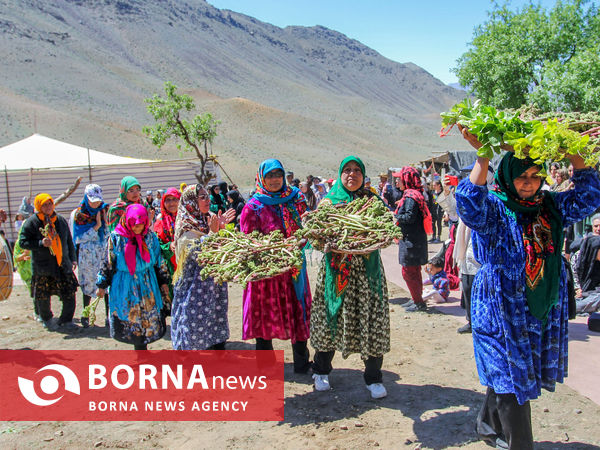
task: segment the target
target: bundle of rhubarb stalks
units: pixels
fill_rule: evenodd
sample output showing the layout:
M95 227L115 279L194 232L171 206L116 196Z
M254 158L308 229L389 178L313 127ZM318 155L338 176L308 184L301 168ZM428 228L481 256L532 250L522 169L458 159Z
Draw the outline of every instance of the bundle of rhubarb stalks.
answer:
M402 235L399 228L395 224L393 215L383 202L376 197L358 199L346 204L333 205L329 204L321 204L318 209L307 214L303 221L303 229L297 231L295 236L308 239L313 247L320 251L353 254L365 254L390 245L394 239L401 239Z
M198 247L193 250L198 264L203 268L200 273L202 280L212 277L216 283L231 282L241 283L244 287L250 282L273 277L292 270L300 270L302 266L302 254L298 237L292 236L286 239L281 231L277 231L264 235L256 231L250 234L226 230L221 230L220 232L209 236Z

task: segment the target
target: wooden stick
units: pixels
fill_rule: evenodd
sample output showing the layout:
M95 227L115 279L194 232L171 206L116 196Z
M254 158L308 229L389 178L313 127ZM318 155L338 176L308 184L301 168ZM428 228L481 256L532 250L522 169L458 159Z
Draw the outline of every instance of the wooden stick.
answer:
M55 206L59 204L68 198L78 187L83 177L79 176L74 183L57 198L54 202Z

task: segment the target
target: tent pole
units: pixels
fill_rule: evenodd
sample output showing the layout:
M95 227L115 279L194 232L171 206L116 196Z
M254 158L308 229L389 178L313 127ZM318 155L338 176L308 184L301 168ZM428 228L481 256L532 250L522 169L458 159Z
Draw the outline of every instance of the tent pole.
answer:
M89 181L91 184L92 180L92 173L90 161L90 152L89 148L87 148L88 163L88 167Z
M11 204L10 197L9 182L8 177L7 166L5 165L4 170L5 176L6 192L7 198L8 218L9 225L12 217ZM8 227L9 232L11 236L14 231L14 227Z

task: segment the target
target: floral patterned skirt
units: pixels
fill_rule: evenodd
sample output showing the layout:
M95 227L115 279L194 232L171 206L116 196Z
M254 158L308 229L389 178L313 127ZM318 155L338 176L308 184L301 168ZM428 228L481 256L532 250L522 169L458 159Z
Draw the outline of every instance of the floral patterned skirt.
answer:
M74 273L70 272L66 274L61 271L58 276L44 275L33 275L31 281L31 292L34 299L48 299L53 295L62 297L63 296L73 295L79 285Z
M110 330L111 337L121 342L136 345L142 345L151 343L163 337L166 331L165 312L157 309L152 297L132 307L129 316L129 320L121 320L115 312L109 316ZM113 298L109 297L109 303Z
M159 289L155 286L156 280L153 269L134 274L128 288L124 289L117 280L118 276L125 277L130 275L119 272L115 276L109 292L109 308L111 313L109 316L110 336L118 341L135 345L142 345L151 343L163 337L166 331L166 316L164 307L159 310L155 296Z
M226 282L218 286L211 277L202 281L200 277L201 268L192 257L188 257L184 264L183 273L175 284L172 310L171 333L172 342L174 350L205 350L214 345L225 342L229 338L228 311L228 290Z
M348 284L345 289L343 302L338 313L336 331L332 330L327 321L327 310L324 296L325 270L326 258L322 259L312 305L311 318L311 345L318 351L340 351L344 359L354 353L359 353L364 361L371 356L379 357L390 351L390 322L387 286L383 266L381 267L382 297L370 289L365 266L364 258L360 256L354 256L351 260L349 269Z

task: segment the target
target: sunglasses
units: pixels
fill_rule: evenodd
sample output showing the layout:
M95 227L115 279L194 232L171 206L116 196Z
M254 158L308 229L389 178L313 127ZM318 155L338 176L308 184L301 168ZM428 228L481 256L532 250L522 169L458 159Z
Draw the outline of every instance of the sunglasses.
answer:
M205 201L209 199L209 195L207 194L200 194L196 197L200 200L201 200Z

